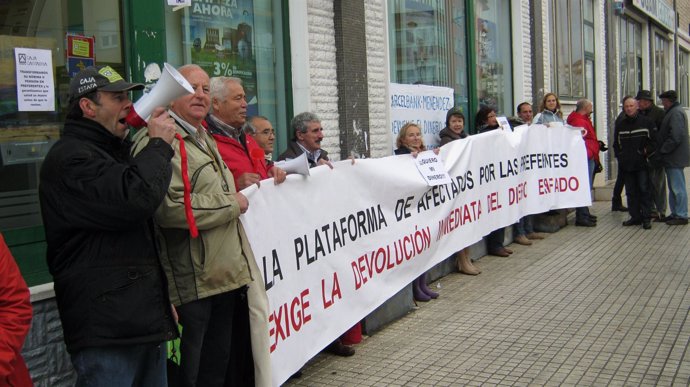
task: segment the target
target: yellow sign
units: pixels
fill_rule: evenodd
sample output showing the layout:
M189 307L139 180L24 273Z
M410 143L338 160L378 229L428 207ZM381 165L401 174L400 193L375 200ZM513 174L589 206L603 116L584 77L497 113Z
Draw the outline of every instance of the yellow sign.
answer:
M75 56L88 57L90 56L90 42L87 40L82 40L74 39L72 42L72 51Z

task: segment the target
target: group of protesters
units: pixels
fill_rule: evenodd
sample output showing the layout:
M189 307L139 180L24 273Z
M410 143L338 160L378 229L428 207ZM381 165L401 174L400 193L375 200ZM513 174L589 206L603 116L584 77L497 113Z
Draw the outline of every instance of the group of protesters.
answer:
M168 386L168 377L180 386L203 386L272 385L268 323L268 300L263 280L239 217L248 210L249 201L239 190L271 177L276 185L285 181L287 172L270 161L276 134L268 118L260 116L247 117L247 100L240 78L210 76L198 65L183 65L178 70L194 91L170 101L168 108L159 107L146 119L146 127L130 137L129 117L133 107L127 92L145 89L143 84L126 82L111 66L85 68L74 76L69 86L69 107L61 137L46 155L40 174L39 197L46 234L48 267L51 273L65 341L77 377L76 386ZM12 385L29 386L31 382L19 352L30 323L31 309L26 286L13 265L14 281L2 285L2 297L18 304L7 315L13 324L7 350L0 348L0 382L14 381ZM294 158L305 153L309 166L331 165L326 151L321 149L323 130L317 115L307 112L296 115L291 123L294 138L278 159ZM339 356L352 356L355 350L338 338L325 349ZM170 366L168 344L179 338L179 366ZM10 252L1 242L3 263Z
M60 140L49 150L40 173L39 196L46 233L48 266L51 273L65 341L80 386L168 386L168 342L179 339L180 360L175 379L183 386L272 385L268 328L269 305L263 280L239 218L251 205L241 190L271 177L276 185L285 181L287 172L271 162L276 133L266 116L247 117L247 99L240 79L229 77L211 77L198 65L183 65L177 70L190 84L194 92L174 99L167 109L159 106L146 121L147 125L131 137L127 118L133 107L127 92L145 88L143 84L126 82L112 67L87 67L74 76L69 87L69 108ZM642 224L647 229L651 216L649 193L656 178L644 173L652 161L658 161L668 179L670 215L657 202L656 217L668 224L687 224L687 198L682 170L688 163L687 122L673 90L660 95L666 111L661 120L642 119L645 111L636 105L648 95L641 91L632 107L631 97L624 99L613 146L624 178L631 218L623 225ZM599 161L600 144L590 118L593 104L585 99L578 101L575 111L564 121L556 94L545 95L536 118L529 103L520 103L511 124L571 125L582 128L591 183ZM321 144L325 135L318 115L304 111L291 120L292 140L278 160L294 159L305 154L309 167L333 166ZM1 289L16 296L12 347L10 367L0 360L0 371L15 375L13 385L31 385L18 352L30 322L31 311L25 284L14 265L11 269L17 279ZM396 141L396 154L418 154L426 149L418 124L403 125ZM447 112L445 128L440 132L441 145L466 138L464 113L457 106ZM515 226L514 241L527 246L545 236L535 232L532 216L524 216ZM486 236L488 254L505 257L513 253L505 244L505 231L502 227ZM496 108L482 106L476 116L476 133L499 129ZM428 301L440 295L429 288L424 273L412 282L416 301ZM467 248L455 253L458 271L475 276L482 271L471 261ZM332 342L325 350L343 357L355 354L345 335ZM576 226L595 227L597 218L585 207L576 209ZM9 253L0 238L2 265Z
M613 147L618 163L618 176L612 198L612 210L628 211L630 218L623 222L623 226L641 225L645 229L651 229L652 222L663 222L670 226L687 225L688 219L687 196L684 173L684 168L690 165L690 152L688 142L688 125L687 116L678 102L678 96L675 90L668 90L659 95L663 109L656 106L651 93L646 90L640 90L635 97L625 96L622 101L622 111L615 121L615 127ZM622 205L621 191L624 185L628 207ZM671 212L667 215L667 204Z
M641 225L644 230L651 229L651 221L664 222L669 225L684 225L688 223L687 198L683 169L690 165L687 117L677 101L678 97L674 89L659 94L663 109L655 105L651 93L646 90L640 90L636 97L626 96L622 102L622 111L616 120L613 144L614 155L618 161L618 175L612 201L612 211L629 211L630 218L622 223L623 226ZM542 124L550 127L567 125L581 129L587 156L587 165L590 187L592 187L595 174L603 170L598 154L608 150L604 142L598 140L591 118L594 103L586 99L578 100L574 110L565 119L556 93L546 93L542 99L536 117L530 102L522 102L516 106L516 115L508 119L512 128L523 125ZM465 130L465 116L458 106L447 111L445 126L439 133L440 146L469 137ZM426 150L419 127L413 123L408 123L401 128L396 141L396 154L415 153ZM513 227L513 242L528 246L535 240L544 239L544 234L535 232L534 225L534 215L523 216ZM475 117L476 133L481 133L501 128L498 122L496 108L489 106L481 106ZM514 252L505 246L505 228L498 228L485 237L486 248L489 255L508 257ZM476 276L482 270L469 258L468 247L456 252L456 263L459 272ZM429 289L423 274L413 282L413 293L415 300L424 302L437 298L438 294ZM575 226L596 227L598 216L591 214L588 207L575 208ZM621 194L625 185L628 207L623 206ZM666 215L667 183L670 214Z

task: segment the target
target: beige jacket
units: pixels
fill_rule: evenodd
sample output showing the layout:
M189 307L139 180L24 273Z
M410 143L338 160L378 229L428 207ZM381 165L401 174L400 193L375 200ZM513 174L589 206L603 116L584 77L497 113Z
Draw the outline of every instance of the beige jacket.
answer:
M206 136L208 151L178 124L178 132L183 138L188 158L188 174L191 185L191 200L194 216L200 235L196 238L191 237L185 214L179 140L175 139L172 145L176 153L171 162L173 170L172 180L166 196L155 215L157 241L159 246L161 263L166 273L171 301L176 306L239 288L251 282L252 278L248 262L254 259L248 242L239 222L240 208L234 196L236 192L232 175L218 153L216 144L211 136ZM147 130L140 130L134 137L133 154L139 152L148 142Z

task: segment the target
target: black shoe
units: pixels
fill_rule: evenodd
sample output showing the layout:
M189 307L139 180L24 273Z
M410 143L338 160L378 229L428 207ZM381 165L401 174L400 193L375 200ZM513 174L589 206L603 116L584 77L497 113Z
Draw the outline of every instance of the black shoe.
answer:
M627 210L629 209L621 204L619 205L612 205L612 210L610 211L615 211L624 212L629 211Z
M669 216L665 216L660 218L659 221L660 222L666 222L670 220L674 219L674 217L670 215Z
M576 226L585 227L594 227L596 226L596 222L594 222L588 219L584 220L576 220L575 224Z
M623 227L624 226L628 226L641 225L642 223L642 221L641 220L633 219L632 218L622 222Z
M668 225L687 225L688 223L688 219L684 218L673 218L665 222Z
M648 230L652 228L651 221L649 220L644 220L642 224L643 229Z
M327 352L338 356L347 357L355 355L355 350L353 347L342 344L339 339L329 345L326 349Z
M596 222L598 218L597 216L593 215L590 214L589 217L590 220Z

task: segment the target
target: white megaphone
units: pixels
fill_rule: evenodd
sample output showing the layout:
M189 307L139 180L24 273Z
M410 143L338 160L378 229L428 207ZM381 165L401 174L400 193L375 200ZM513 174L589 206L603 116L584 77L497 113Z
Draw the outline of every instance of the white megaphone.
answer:
M302 153L299 157L283 161L279 161L274 164L277 167L281 168L289 174L294 173L300 174L304 176L310 176L309 168L309 164L307 158L306 153Z
M133 127L138 129L147 125L147 121L154 109L167 106L173 100L183 95L194 93L193 89L189 82L172 66L164 62L164 70L160 78L149 93L142 96L134 105L126 118L126 122Z

